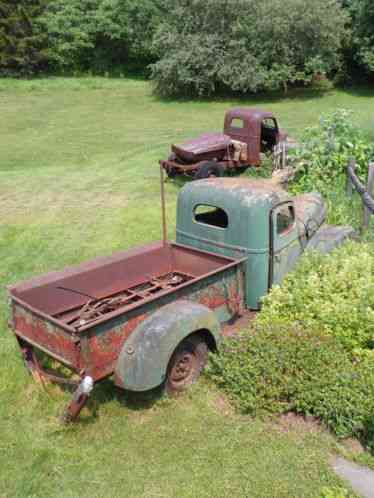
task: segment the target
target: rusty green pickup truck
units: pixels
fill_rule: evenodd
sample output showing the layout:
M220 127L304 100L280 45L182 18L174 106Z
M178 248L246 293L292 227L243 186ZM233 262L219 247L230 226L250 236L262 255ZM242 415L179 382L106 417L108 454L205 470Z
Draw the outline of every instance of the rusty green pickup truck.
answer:
M352 228L325 225L326 208L320 194L314 193L293 197L272 182L237 178L211 178L186 184L179 193L177 208L176 242L163 241L98 259L8 287L11 309L9 324L18 342L25 364L34 377L75 384L73 397L64 411L63 420L70 421L78 416L96 382L111 376L118 387L134 391L145 391L164 384L168 392L180 391L196 380L205 364L208 350L214 350L220 342L222 324L240 316L247 310L259 310L263 296L291 270L303 252L310 248L326 252L341 244L354 233ZM52 359L51 364L61 363L73 373L71 377L63 378L40 361L41 353Z

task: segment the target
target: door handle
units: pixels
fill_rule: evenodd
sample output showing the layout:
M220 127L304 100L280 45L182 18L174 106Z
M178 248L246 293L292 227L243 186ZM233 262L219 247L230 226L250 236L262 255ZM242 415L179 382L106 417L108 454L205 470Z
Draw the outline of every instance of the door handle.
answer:
M276 254L274 257L274 258L276 262L280 262L281 261L281 257L280 254Z

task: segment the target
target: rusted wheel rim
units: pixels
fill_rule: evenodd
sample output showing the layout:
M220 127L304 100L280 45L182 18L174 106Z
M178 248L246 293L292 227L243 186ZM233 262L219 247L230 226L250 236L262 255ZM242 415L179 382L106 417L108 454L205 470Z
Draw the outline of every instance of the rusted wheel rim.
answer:
M217 173L216 172L214 169L210 169L208 172L208 178L213 177L217 177Z
M170 384L174 387L181 387L190 384L193 380L196 372L198 368L198 362L196 357L192 352L184 351L178 355L175 362L170 371L169 378Z

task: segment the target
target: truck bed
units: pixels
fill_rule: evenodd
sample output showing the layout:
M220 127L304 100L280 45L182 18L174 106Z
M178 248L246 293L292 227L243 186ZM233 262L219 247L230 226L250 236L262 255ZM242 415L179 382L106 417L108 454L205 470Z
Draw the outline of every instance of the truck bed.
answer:
M75 334L123 313L141 306L145 303L189 285L209 275L214 274L237 264L235 260L196 250L176 244L155 243L150 245L88 262L81 265L45 275L16 285L9 288L11 300L32 313L62 328Z

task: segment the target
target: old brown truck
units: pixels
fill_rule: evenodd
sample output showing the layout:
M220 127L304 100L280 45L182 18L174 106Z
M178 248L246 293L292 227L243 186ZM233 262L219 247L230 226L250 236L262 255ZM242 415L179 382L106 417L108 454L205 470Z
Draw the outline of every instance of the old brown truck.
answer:
M276 145L287 140L287 134L279 129L277 121L273 113L254 108L234 108L226 112L223 133L206 133L196 138L177 145L171 145L172 152L167 160L161 160L160 164L171 178L179 174L191 176L195 179L201 179L213 176L220 177L231 171L244 172L249 166L259 166L261 162L261 153L272 152Z

